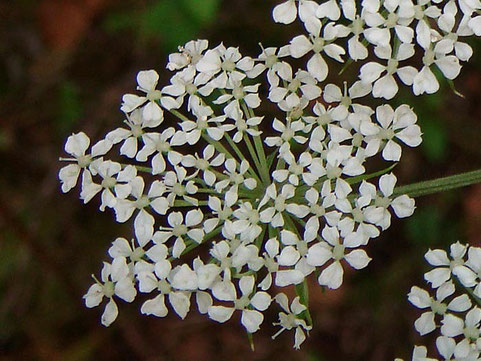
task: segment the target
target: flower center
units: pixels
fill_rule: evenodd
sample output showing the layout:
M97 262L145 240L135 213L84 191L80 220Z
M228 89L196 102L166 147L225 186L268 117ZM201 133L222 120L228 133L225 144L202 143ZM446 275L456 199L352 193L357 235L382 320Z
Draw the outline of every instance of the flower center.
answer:
M141 137L143 133L142 127L140 125L134 124L130 124L132 135L137 138Z
M290 118L294 120L296 120L300 118L303 114L304 113L302 108L298 106L295 106L290 113Z
M240 120L236 121L236 126L238 130L242 132L246 130L248 128L246 122L242 119L238 119Z
M232 182L236 184L237 185L242 184L244 180L244 177L242 175L238 174L234 174L230 177L232 181Z
M234 302L235 306L234 307L239 310L243 310L244 309L249 305L250 301L248 297L246 296L244 296Z
M232 212L231 208L227 208L223 209L218 212L218 216L221 220L225 220L229 219L232 214Z
M188 230L187 226L183 224L178 224L180 225L175 225L172 230L172 234L176 236L177 237L179 237L186 234Z
M185 194L185 190L184 186L178 183L177 183L173 186L172 190L174 194L175 193L178 196L183 196Z
M325 113L317 117L317 123L322 126L323 125L329 124L332 120L332 118L329 113Z
M303 171L303 167L301 165L294 163L289 166L289 172L290 172L296 175L301 175Z
M270 55L266 58L265 63L268 68L270 68L278 62L278 59L276 55Z
M242 87L236 87L233 89L233 93L232 93L235 99L239 100L244 98L245 94L244 95L244 91Z
M252 210L249 215L248 219L251 224L257 224L259 221L259 215L257 211L258 210Z
M452 271L454 267L459 266L463 266L464 264L464 260L461 258L457 258L450 261L450 268Z
M190 95L192 95L196 93L198 89L197 88L194 84L190 83L185 86L186 90L186 92Z
M442 302L436 301L434 300L431 305L431 308L433 312L440 315L444 315L447 309L447 305L443 304Z
M359 133L356 133L353 137L352 141L352 145L355 147L360 147L362 145L363 139L363 135Z
M206 117L202 117L197 120L197 125L198 129L203 130L207 128L208 126L207 119Z
M171 291L171 287L169 283L165 280L161 280L158 285L158 289L161 293L162 294L169 294Z
M348 107L352 104L352 99L348 96L346 95L342 97L340 103L345 106Z
M297 243L297 249L300 255L303 256L306 254L307 254L308 250L307 242L301 241Z
M145 253L143 249L139 247L140 248L136 248L132 253L130 257L132 260L133 261L140 261L144 255Z
M391 140L395 135L395 134L394 130L390 129L381 129L379 132L379 137L383 139Z
M433 50L429 49L425 51L425 54L422 60L424 65L429 66L434 63L435 56L435 52Z
M398 20L398 16L395 12L389 14L386 22L386 26L387 28L391 28L395 26L396 25Z
M196 65L203 56L199 53L195 53L193 54L189 52L188 55L190 59L190 62L194 65Z
M288 129L285 129L281 136L282 139L287 142L288 141L293 137L295 133L294 132L291 128L286 128Z
M415 13L414 17L418 20L422 20L424 17L425 16L424 11L422 5L415 5L414 8Z
M467 338L473 340L477 340L479 336L480 332L480 331L477 327L471 326L473 327L466 327L463 332L466 337Z
M288 86L288 90L292 93L294 93L298 90L301 85L301 84L300 80L297 79L293 79Z
M162 153L167 153L170 149L170 144L166 141L159 141L156 146L157 151L161 152Z
M85 168L91 163L92 159L90 155L85 155L77 158L78 166L82 168Z
M327 170L326 174L329 179L335 179L340 177L342 173L342 170L338 167L328 167Z
M110 281L107 281L103 286L103 291L104 295L108 298L110 298L114 295L115 291L114 283Z
M394 74L397 70L399 62L398 60L394 59L389 59L387 67L387 71L389 75L390 75Z
M235 70L235 63L229 60L225 60L222 64L222 69L225 71L231 72Z
M319 53L323 50L325 42L323 38L316 38L314 41L313 48L313 50L315 53Z
M318 204L312 204L310 208L310 212L319 217L324 215L325 214L325 210L324 207L323 207Z
M136 201L136 205L138 209L142 209L146 207L150 204L150 201L148 197L149 196L143 195Z
M458 35L455 33L451 33L447 35L446 38L454 42L454 43L458 41Z
M353 208L352 214L355 222L360 223L362 223L364 221L364 217L363 213L359 208L355 208L354 210Z
M356 18L353 22L352 25L352 31L354 35L358 35L362 33L364 29L363 22L363 21L358 14Z
M204 170L208 169L209 165L209 162L207 160L203 159L198 159L196 162L197 169Z
M375 205L379 207L386 208L391 204L391 199L387 197L377 197L375 201Z
M334 246L333 251L332 249L333 258L337 261L339 261L344 258L344 254L345 248L342 244L337 244L339 245Z
M285 202L286 201L285 197L279 195L275 200L275 208L278 212L282 212L284 211L286 207Z
M102 187L105 188L111 188L115 186L116 184L116 179L112 177L108 177L104 178L101 184Z
M271 258L266 258L265 263L265 265L270 273L275 272L277 272L279 267L278 263L273 259Z
M147 93L147 96L148 100L153 101L161 99L162 95L162 94L160 90L152 90Z

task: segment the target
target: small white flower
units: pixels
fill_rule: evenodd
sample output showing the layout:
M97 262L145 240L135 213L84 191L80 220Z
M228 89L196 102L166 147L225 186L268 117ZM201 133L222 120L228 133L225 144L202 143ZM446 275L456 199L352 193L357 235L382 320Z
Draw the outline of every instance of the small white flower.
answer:
M146 71L140 71L137 75L138 90L146 93L146 96L138 96L134 94L125 94L122 99L123 103L121 109L124 113L129 113L138 108L142 110L142 118L149 122L156 122L160 123L163 119L163 113L161 107L155 102L161 99L162 93L156 89L159 78L158 73L154 70L150 70Z
M130 272L125 257L118 257L113 260L112 264L104 263L104 266L102 270L102 283L98 282L92 285L84 297L86 306L90 308L98 306L102 301L104 297L109 299L102 316L101 321L104 326L108 326L117 319L118 309L113 297L114 295L122 299L127 302L132 302L134 299L137 293L130 275Z
M179 47L179 53L174 53L169 55L169 61L167 65L167 68L172 71L181 69L188 66L195 66L202 56L202 53L207 49L209 44L207 40L193 40L186 43L183 47Z
M450 260L446 252L440 249L430 250L424 255L427 262L436 268L428 272L424 276L425 280L430 283L433 288L437 288L451 279L452 272L455 267L465 265L464 257L468 248L458 242L450 246L450 253L452 260Z
M86 134L82 132L69 136L65 145L65 151L74 157L75 164L70 164L60 169L59 176L62 186L62 191L65 193L69 191L76 186L81 169L88 172L86 169L90 164L92 160L91 155L85 154L90 144L90 140Z
M305 320L301 319L301 313L307 310L306 306L302 305L299 297L295 297L289 307L287 296L283 293L278 293L275 298L276 302L280 305L284 312L279 312L279 322L273 324L282 328L272 337L274 339L281 333L286 330L290 330L295 328L294 348L299 349L301 344L303 343L306 338L305 333L311 330L312 326L306 324Z
M382 155L385 160L392 161L400 161L402 150L401 146L394 141L396 139L400 140L404 143L411 147L416 147L422 142L420 126L416 125L417 117L415 113L406 105L401 105L395 110L389 105L383 105L376 108L376 119L380 126L368 120L361 122L360 130L366 137L366 141L371 149L376 149L383 148Z
M241 293L240 299L235 296L233 307L219 306L211 306L208 311L209 317L214 320L221 323L225 322L231 318L235 310L239 310L242 314L241 318L241 322L249 333L253 333L259 330L260 326L264 318L263 314L258 311L263 311L267 309L271 302L271 297L266 292L262 291L255 292L254 288L255 282L254 277L250 276L243 276L239 282L239 286ZM253 309L247 307L252 305Z
M318 281L320 285L324 285L332 289L337 289L342 285L344 271L340 262L344 258L354 269L361 269L367 266L371 259L364 250L355 249L346 254L346 249L359 247L359 245L352 242L348 242L346 238L342 244L340 240L338 228L326 226L322 232L322 237L326 242L319 242L310 247L307 256L307 263L313 266L320 267L330 260L334 260L331 264L321 272Z
M160 230L157 234L158 239L163 243L172 237L175 237L172 253L173 257L179 258L186 247L185 240L187 237L197 243L201 243L203 241L204 231L200 226L203 219L203 212L199 209L195 209L187 212L184 219L184 215L180 212L173 212L169 214L167 220L170 227L160 227Z
M417 307L422 309L426 308L430 308L430 310L422 314L415 322L415 328L422 336L436 329L435 316L438 315L444 316L447 311L462 312L467 311L471 306L471 302L469 298L466 294L456 297L448 303L444 302L446 298L454 294L455 290L454 284L451 282L446 282L437 289L435 299L430 296L428 292L418 287L412 287L408 297L410 302Z

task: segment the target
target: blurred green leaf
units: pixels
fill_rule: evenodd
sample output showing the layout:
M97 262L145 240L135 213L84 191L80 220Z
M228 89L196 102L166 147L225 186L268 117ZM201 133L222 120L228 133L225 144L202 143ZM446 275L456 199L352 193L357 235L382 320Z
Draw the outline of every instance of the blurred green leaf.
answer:
M12 276L12 272L16 270L17 264L25 251L22 249L20 241L12 234L5 232L2 237L2 241L0 244L0 287L9 280L10 280Z
M326 359L325 357L318 353L320 352L317 351L312 351L308 352L308 360L311 361L325 361Z
M142 37L155 38L161 39L167 51L173 51L181 44L186 42L196 35L199 29L199 25L188 16L182 9L178 2L166 1L158 1L140 15L139 32Z
M110 33L116 33L121 31L130 29L134 27L136 23L136 18L129 13L117 12L118 13L113 13L108 16L107 17L103 25L105 30Z
M106 30L113 33L126 30L132 30L139 38L156 39L161 41L166 51L175 51L179 45L183 44L190 40L195 39L201 28L212 22L215 18L220 6L220 0L179 0L175 1L167 0L158 0L150 4L140 11L135 12L132 8L108 16L104 24Z
M220 0L182 0L178 3L182 4L191 17L197 21L199 25L204 25L214 20L214 18L218 11L220 4Z
M446 155L448 144L448 139L446 131L441 121L431 121L429 120L421 122L421 126L423 133L423 139L422 148L426 156L430 162L440 162L444 160Z
M76 85L70 81L66 81L58 88L58 111L56 121L56 126L59 133L62 134L68 133L72 129L74 125L81 117L83 112L83 108L78 89Z
M420 245L428 245L439 244L439 240L442 238L443 230L443 218L438 209L432 206L427 206L416 210L412 217L407 220L406 226L409 239L414 243Z

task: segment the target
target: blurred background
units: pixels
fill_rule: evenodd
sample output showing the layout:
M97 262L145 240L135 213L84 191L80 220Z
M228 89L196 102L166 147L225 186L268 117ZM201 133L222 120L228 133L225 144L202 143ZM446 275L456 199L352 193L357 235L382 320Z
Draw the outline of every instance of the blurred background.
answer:
M293 28L273 24L270 14L276 0L17 0L0 2L0 360L177 360L227 360L386 361L400 355L407 359L413 344L422 342L413 330L412 323L419 314L406 300L411 285L424 285L422 274L426 269L422 256L429 247L444 247L458 239L481 246L481 186L417 199L418 209L409 220L394 220L392 228L370 244L367 252L374 258L367 269L348 274L340 291L323 292L312 283L310 305L315 327L300 351L292 350L293 334L286 332L273 342L270 337L276 330L271 324L276 321L276 313L267 313L263 329L254 336L256 351L252 353L245 332L236 318L221 326L192 311L183 322L174 315L159 319L139 315L140 303L128 304L119 302L120 316L109 329L100 325L101 307L90 311L84 307L82 296L90 285L92 273L98 274L110 243L119 235L130 236L129 226L116 225L110 212L100 213L96 201L84 206L78 198L78 190L62 196L57 178L64 141L72 132L85 131L94 141L124 120L118 108L122 94L134 91L137 70L155 68L167 82L166 55L190 39L207 38L213 46L222 41L229 46L239 46L244 55L256 56L260 40L267 46L284 45L294 35ZM481 42L472 41L474 56L455 83L465 98L460 98L444 83L439 94L414 98L406 91L396 101L414 105L424 134L424 142L420 150L404 152L403 159L396 169L400 185L481 168ZM352 80L353 73L344 76ZM330 80L340 83L334 76Z

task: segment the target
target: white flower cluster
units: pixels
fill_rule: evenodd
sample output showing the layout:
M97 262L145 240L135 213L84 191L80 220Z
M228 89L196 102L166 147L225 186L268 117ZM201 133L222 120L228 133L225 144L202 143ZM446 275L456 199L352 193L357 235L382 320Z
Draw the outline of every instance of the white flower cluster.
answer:
M274 8L274 20L290 24L298 15L309 34L294 37L289 45L279 48L264 48L257 58L242 56L238 49L221 45L210 49L207 40L191 41L170 56L167 68L174 72L168 86L158 86L159 76L154 70L142 71L137 74L138 94L124 94L121 109L125 115L125 125L112 131L91 147L89 137L81 132L68 137L64 150L72 156L61 160L72 162L59 171L63 192L71 191L81 177L81 198L85 203L100 194L100 210L113 209L118 222L133 221L134 239L115 239L109 250L112 261L104 264L101 274L84 297L87 307L97 307L105 297L108 301L101 321L107 327L117 318L116 298L132 303L138 293L152 294L141 306L141 313L164 317L170 308L183 319L189 311L193 297L200 312L219 322L226 322L237 312L248 333L256 333L263 321L263 312L276 302L281 308L278 325L282 330L295 330L295 348L299 347L311 327L306 298L301 295L290 301L279 288L296 285L300 288L308 275L315 274L320 285L335 289L342 285L345 265L358 269L366 267L371 259L362 248L391 224L391 210L399 217L409 217L414 211L414 199L395 193L396 177L387 170L367 173L368 160L377 156L388 162L399 162L403 144L414 148L422 142L416 115L410 107L385 104L372 108L361 103L360 98L372 95L390 99L397 91L394 73L417 93L432 92L438 84L430 68L435 64L451 80L459 71L459 61L469 58L469 46L457 41L457 36L469 34L469 26L449 24L457 15L457 1L395 1L363 0L358 10L355 0L317 2L305 0L290 0ZM369 47L374 47L374 54L388 65L371 62L361 67L360 80L350 85L322 84L329 73L325 55L341 63L346 52L336 41L346 39L349 58L356 60L367 59ZM415 54L413 38L424 51L424 68L420 71L397 66ZM474 32L477 18L469 18L477 8L478 0L462 0L460 6L464 23L471 24ZM306 56L306 69L293 69L287 59ZM262 99L269 99L278 113L262 109ZM195 250L197 257L186 262L183 256ZM261 74L267 76L267 86L262 86ZM108 153L118 153L108 160Z
M355 61L367 59L370 55L375 56L377 60L366 62L360 69L360 80L366 84L372 85L372 95L377 98L392 99L398 91L399 82L412 87L414 94L433 93L439 89L439 83L432 69L437 67L446 78L452 80L460 74L461 62L468 61L473 53L472 48L460 39L474 34L481 35L481 18L478 13L481 8L481 2L476 0L325 0L321 4L310 0L287 0L274 9L273 15L276 22L287 24L292 23L298 16L309 34L298 36L292 39L290 46L292 57L299 57L309 54L308 69L320 82L327 77L328 71L325 55L342 63L347 58ZM414 58L421 60L417 67L405 64Z
M463 245L458 242L451 245L450 254L441 249L429 250L424 257L430 265L435 267L424 275L425 280L430 284L432 292L413 286L408 296L409 302L425 311L415 322L415 329L422 335L426 335L438 329L441 335L436 338L436 347L440 358L428 358L426 346L415 346L412 361L430 361L443 360L470 361L481 360L481 248L467 245Z

